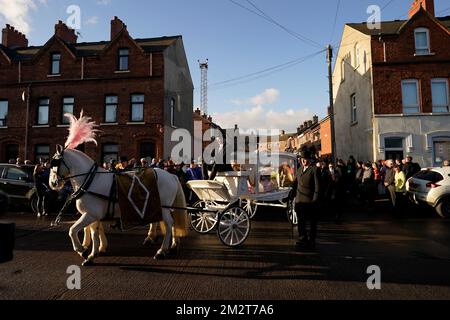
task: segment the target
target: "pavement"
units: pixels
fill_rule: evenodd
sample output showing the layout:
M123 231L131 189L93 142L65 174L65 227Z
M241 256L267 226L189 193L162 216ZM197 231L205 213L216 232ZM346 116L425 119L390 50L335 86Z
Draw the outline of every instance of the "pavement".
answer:
M9 213L0 217L0 222L13 221L17 225L15 256L12 262L0 265L0 300L20 299L105 300L113 299L140 300L226 300L232 301L266 300L419 299L450 299L450 220L441 220L430 210L418 209L413 212L405 212L400 218L389 213L383 204L374 209L359 208L345 213L342 223L338 224L330 218L324 217L321 221L317 248L313 251L294 251L295 242L290 224L280 210L261 210L252 224L251 235L242 247L235 249L228 248L222 245L216 234L200 235L193 232L183 241L179 254L159 262L152 259L158 248L157 244L149 248L141 245L147 230L142 228L128 232L108 231L109 249L107 255L97 259L94 267L81 268L81 290L69 290L66 285L69 275L66 270L72 265L80 266L83 260L73 252L68 234L70 217L66 223L56 228L49 227L52 217L39 219L28 213ZM381 290L368 290L368 266L378 266L381 271Z

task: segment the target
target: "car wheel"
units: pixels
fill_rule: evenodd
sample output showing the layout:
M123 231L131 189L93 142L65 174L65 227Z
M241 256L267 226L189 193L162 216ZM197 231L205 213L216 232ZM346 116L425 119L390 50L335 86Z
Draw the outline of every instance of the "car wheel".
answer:
M30 200L30 206L33 212L37 214L38 212L38 198L36 194L33 194Z
M450 218L450 198L445 198L437 205L436 210L439 215L443 218Z

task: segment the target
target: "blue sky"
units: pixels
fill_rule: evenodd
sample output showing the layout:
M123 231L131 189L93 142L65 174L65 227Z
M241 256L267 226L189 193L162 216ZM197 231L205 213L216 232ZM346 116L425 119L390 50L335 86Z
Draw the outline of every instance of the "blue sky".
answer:
M368 17L366 10L369 5L387 6L382 14L382 20L390 20L405 17L413 0L341 0L335 23L338 0L301 1L297 0L251 0L254 4L284 26L318 43L320 47L305 43L273 24L227 0L10 0L0 0L0 22L3 26L7 22L17 26L26 31L31 45L42 45L52 36L56 20L67 20L67 8L71 5L78 5L81 9L82 28L79 42L109 40L110 19L117 14L127 25L130 33L135 39L182 34L196 91L194 105L199 105L200 73L197 60L208 58L210 63L209 76L210 84L232 79L301 58L319 52L329 43L338 44L345 23L366 21ZM328 87L326 57L323 52L303 62L268 76L230 86L211 88L209 92L209 111L222 125L227 126L237 123L242 127L272 127L291 130L314 114L324 117L328 103ZM436 10L441 15L450 14L449 0L435 0ZM232 0L254 10L246 0Z

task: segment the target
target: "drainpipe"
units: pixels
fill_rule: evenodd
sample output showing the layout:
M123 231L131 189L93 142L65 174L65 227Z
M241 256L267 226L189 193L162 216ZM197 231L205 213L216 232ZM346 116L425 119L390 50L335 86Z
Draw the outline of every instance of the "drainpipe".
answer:
M384 40L383 42L381 35L379 38L379 42L382 42L383 44L383 61L386 62L387 62L387 53L386 44Z
M27 89L26 100L27 104L26 109L26 115L25 134L25 143L24 160L29 160L28 157L28 152L29 128L29 121L30 109L31 89L31 84L29 84Z

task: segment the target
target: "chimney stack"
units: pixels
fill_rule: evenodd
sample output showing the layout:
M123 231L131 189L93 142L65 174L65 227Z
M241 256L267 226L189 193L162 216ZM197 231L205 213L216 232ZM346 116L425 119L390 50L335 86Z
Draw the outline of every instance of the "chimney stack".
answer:
M7 24L5 28L2 30L2 44L6 47L11 49L28 47L28 41L25 35L20 32L17 30L12 26L8 24Z
M78 36L76 35L75 30L70 28L64 23L60 20L55 26L55 35L62 40L70 44L75 44L77 41Z
M316 124L319 122L319 119L317 115L313 117L313 123Z
M124 28L126 31L127 27L123 22L123 21L116 16L115 16L113 20L111 20L111 42Z
M435 15L435 11L434 0L414 0L414 1L411 6L409 13L409 19L413 16L419 11L421 7L430 14L434 17Z

